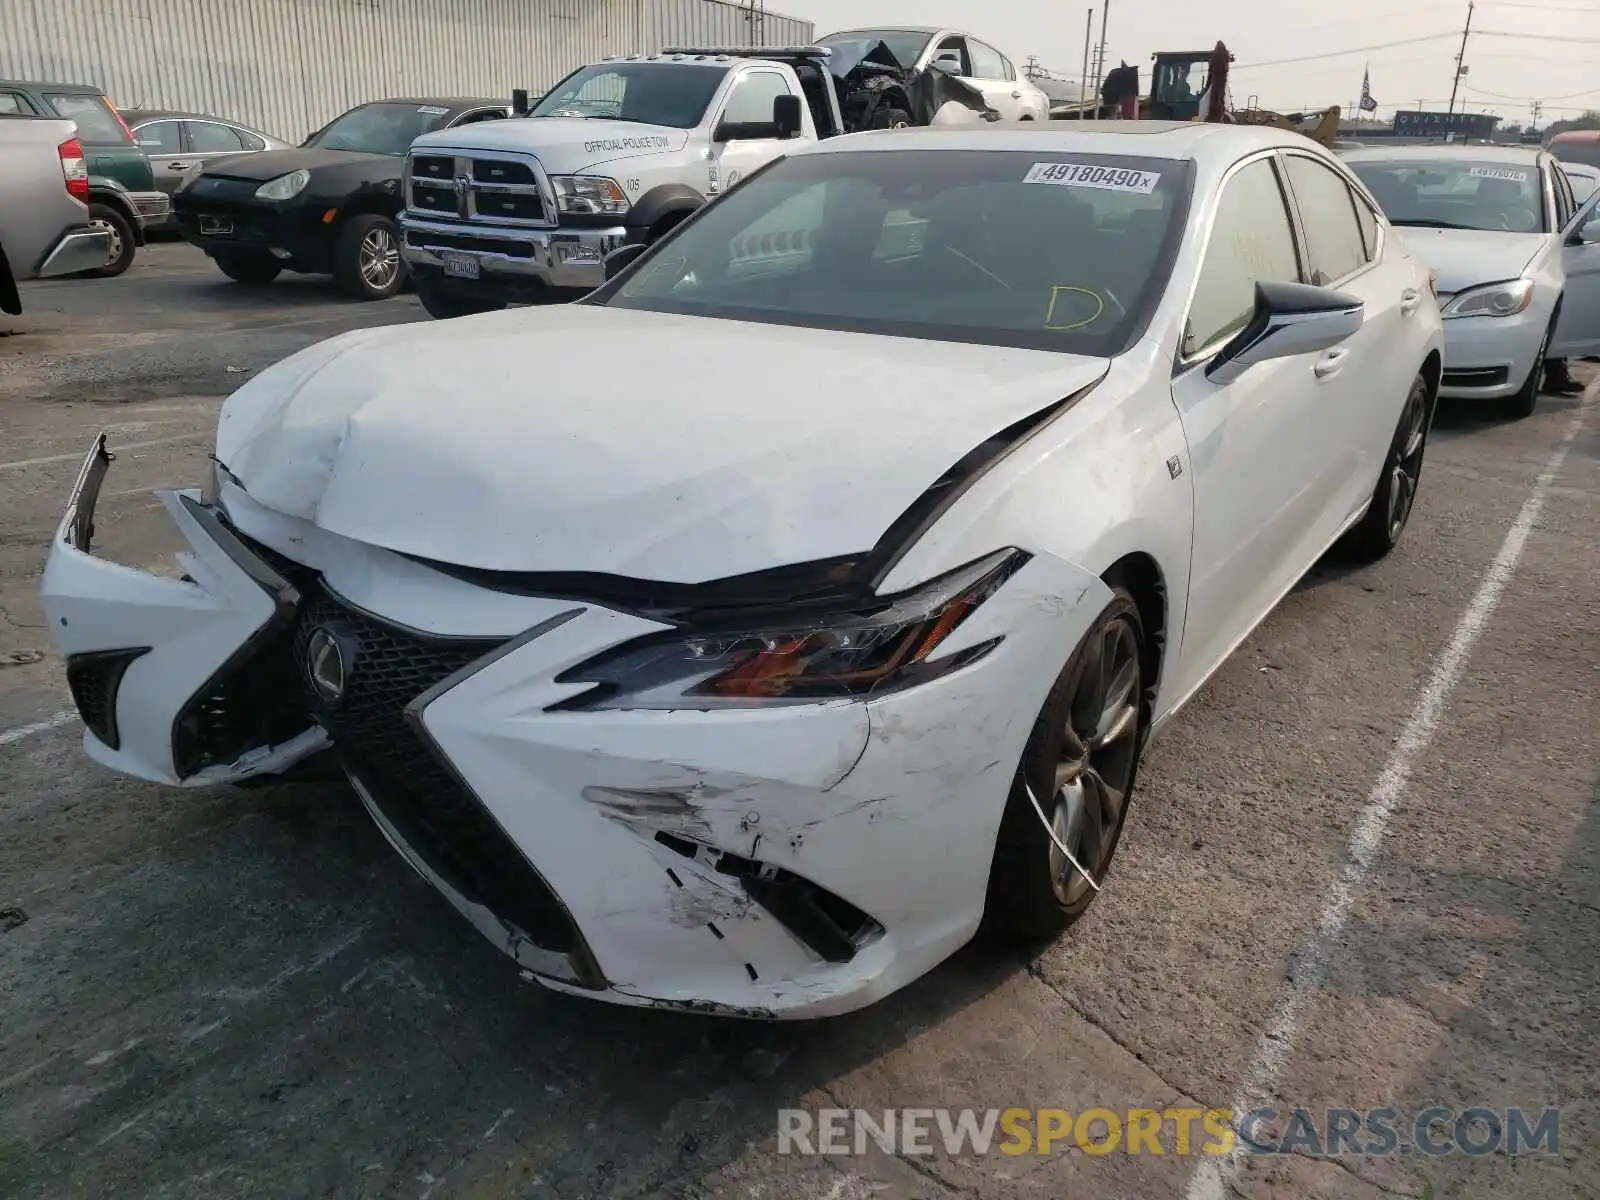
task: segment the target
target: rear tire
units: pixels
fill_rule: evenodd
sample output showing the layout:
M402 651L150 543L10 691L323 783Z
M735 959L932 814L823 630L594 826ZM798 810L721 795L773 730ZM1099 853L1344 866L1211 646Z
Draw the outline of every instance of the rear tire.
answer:
M1366 515L1342 537L1337 549L1347 557L1362 562L1373 562L1385 557L1398 542L1413 510L1435 404L1426 378L1420 374L1413 381Z
M111 252L106 265L81 273L84 278L113 278L125 273L132 264L136 253L136 237L132 224L124 214L112 206L100 203L91 203L89 210L91 227L105 230L111 234Z
M379 214L359 214L348 219L339 229L334 254L334 278L340 290L354 299L368 301L387 299L398 293L406 281L407 271L400 253L399 230L395 222Z
M1026 946L1052 940L1086 912L1097 896L1062 854L1034 808L1035 798L1078 860L1102 886L1124 828L1149 719L1144 633L1137 603L1124 587L1113 585L1113 597L1071 655L1048 694L1023 751L997 836L984 917L985 930L1005 941Z
M506 307L506 302L469 296L451 292L442 288L434 281L422 276L415 276L414 281L415 290L422 307L433 319L444 320L502 310Z
M275 280L282 271L281 265L266 256L234 255L218 255L213 258L222 274L239 283L254 286L264 286Z

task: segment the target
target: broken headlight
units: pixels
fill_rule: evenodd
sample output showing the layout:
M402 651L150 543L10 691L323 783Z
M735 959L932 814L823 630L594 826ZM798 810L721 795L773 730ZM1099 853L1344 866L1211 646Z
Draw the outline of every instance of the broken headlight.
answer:
M588 683L596 686L553 707L557 709L698 709L865 698L907 688L953 671L987 654L1001 640L996 637L930 662L930 656L961 623L1028 560L1027 553L1008 548L899 595L870 598L846 608L831 608L700 628L692 622L682 629L629 643L575 666L557 677L557 683Z

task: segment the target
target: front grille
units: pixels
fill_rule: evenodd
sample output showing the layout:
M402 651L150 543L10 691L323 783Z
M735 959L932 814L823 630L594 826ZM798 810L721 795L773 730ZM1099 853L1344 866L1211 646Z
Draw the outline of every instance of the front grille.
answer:
M293 662L300 666L305 688L314 697L303 670L314 631L325 628L349 650L343 695L332 704L313 699L318 717L385 818L414 852L458 893L516 925L537 946L564 954L576 950L576 933L557 899L472 793L406 720L406 707L424 693L501 645L497 639L446 639L427 636L383 622L344 604L319 585L307 591L294 628Z
M555 223L547 217L539 170L533 161L517 154L498 156L481 152L475 156L449 156L442 154L413 154L407 161L406 197L408 210L438 220L456 220L468 224L477 221L547 226Z
M447 234L409 230L405 236L406 245L415 248L427 248L450 249L484 253L497 253L516 258L533 258L535 254L534 242L474 236L470 234Z

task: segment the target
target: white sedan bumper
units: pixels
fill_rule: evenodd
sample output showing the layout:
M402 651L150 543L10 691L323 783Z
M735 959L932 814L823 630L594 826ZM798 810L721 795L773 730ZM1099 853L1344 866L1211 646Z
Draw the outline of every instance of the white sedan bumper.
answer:
M1445 336L1443 378L1439 393L1441 397L1494 399L1516 394L1539 364L1539 350L1550 324L1550 313L1534 307L1512 317L1477 316L1446 319L1442 322Z
M398 850L492 941L545 985L623 1003L773 1018L829 1016L866 1005L921 975L969 939L981 918L996 832L1020 753L1049 685L1110 594L1096 577L1050 556L1033 556L941 644L939 657L1001 639L984 657L926 683L872 699L712 710L549 709L588 687L555 680L566 669L665 625L583 601L506 596L263 510L237 489L223 489L222 512L187 492L163 497L190 546L184 581L160 578L92 557L87 534L108 457L98 443L86 464L47 563L43 601L86 722L85 748L103 764L145 778L188 786L280 771L333 744L373 817Z

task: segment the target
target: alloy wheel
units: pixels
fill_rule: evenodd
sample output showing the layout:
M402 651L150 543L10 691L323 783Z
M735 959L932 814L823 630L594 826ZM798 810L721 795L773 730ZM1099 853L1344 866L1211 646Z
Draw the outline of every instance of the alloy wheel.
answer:
M359 268L363 280L375 291L385 291L393 285L400 269L400 256L396 241L391 231L383 226L375 226L366 233L361 242L359 252Z
M90 227L98 231L102 231L109 234L107 264L115 263L121 258L124 248L121 235L116 225L111 222L101 219L95 219L90 222Z
M1398 538L1408 519L1414 502L1426 439L1427 397L1424 389L1413 387L1395 444L1388 499L1388 528L1391 541Z
M1129 621L1119 618L1100 628L1086 653L1068 705L1062 746L1054 777L1054 810L1051 825L1057 839L1071 849L1073 859L1098 882L1117 843L1138 758L1142 677L1137 637ZM1079 903L1091 886L1052 838L1049 850L1050 879L1058 901L1068 907Z

